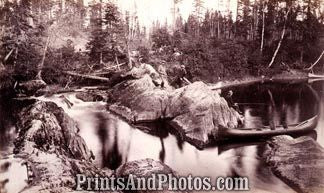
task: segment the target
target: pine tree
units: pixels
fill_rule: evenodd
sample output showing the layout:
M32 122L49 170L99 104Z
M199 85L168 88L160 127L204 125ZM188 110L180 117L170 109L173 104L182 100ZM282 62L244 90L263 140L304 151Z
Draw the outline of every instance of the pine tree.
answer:
M31 14L31 0L11 1L7 0L0 8L1 37L0 44L0 58L3 64L7 69L9 68L14 70L14 74L16 74L18 79L27 79L32 78L36 75L37 67L40 57L40 49L42 41L42 37L44 30L43 28L38 26L36 27L33 26L33 17Z
M91 4L91 18L90 22L92 31L91 32L91 38L87 46L90 52L89 51L90 60L95 63L99 64L103 64L109 61L115 61L118 56L125 51L125 34L124 25L120 17L120 13L119 13L118 8L114 3L110 2L105 4L101 2L99 3Z

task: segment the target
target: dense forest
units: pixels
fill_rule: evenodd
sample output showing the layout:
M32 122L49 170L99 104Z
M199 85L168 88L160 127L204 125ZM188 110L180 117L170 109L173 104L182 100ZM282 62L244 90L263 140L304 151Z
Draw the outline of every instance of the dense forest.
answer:
M324 47L323 39L324 21L323 2L319 0L238 0L236 12L214 10L204 6L203 0L193 0L194 11L187 18L183 18L179 12L178 4L183 0L174 0L170 12L174 22L167 22L155 21L150 29L140 24L136 11L122 11L115 1L92 0L87 7L82 0L55 0L51 1L33 0L0 0L0 58L1 80L2 84L33 79L42 79L48 84L59 84L65 87L78 81L80 79L63 74L68 71L76 72L80 74L91 74L109 76L103 72L127 70L140 63L148 63L154 66L163 65L172 76L174 69L182 65L186 68L189 80L202 80L210 83L225 78L241 78L247 76L257 76L288 71L292 69L323 71L324 66L311 64L318 64Z

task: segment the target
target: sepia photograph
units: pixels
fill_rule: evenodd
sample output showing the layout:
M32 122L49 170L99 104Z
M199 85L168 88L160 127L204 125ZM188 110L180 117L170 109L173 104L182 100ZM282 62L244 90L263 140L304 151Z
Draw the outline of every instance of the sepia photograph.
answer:
M218 192L235 193L324 193L324 0L0 0L0 193L102 193L196 193Z

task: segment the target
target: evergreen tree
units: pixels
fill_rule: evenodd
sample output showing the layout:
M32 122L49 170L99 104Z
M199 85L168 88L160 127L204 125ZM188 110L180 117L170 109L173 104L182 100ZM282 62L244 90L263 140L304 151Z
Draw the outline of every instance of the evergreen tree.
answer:
M37 67L40 57L39 51L41 46L44 29L42 26L33 26L33 17L31 14L31 0L11 1L7 0L0 8L0 18L1 28L0 53L1 60L4 66L8 69L12 69L17 79L27 79L32 78L36 75Z

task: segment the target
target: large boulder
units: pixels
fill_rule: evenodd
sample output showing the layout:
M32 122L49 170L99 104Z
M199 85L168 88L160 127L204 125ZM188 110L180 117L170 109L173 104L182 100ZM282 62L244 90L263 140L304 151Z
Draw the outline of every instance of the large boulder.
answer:
M207 85L202 82L196 82L185 87L174 90L168 90L157 87L153 84L150 76L147 75L142 78L121 83L114 88L112 95L114 99L117 103L109 106L109 109L117 114L122 116L131 123L150 122L162 119L167 120L169 124L175 128L185 140L201 148L210 142L210 138L218 140L218 130L220 127L231 128L237 127L240 120L240 115L234 109L229 107L225 99L220 97L218 93L211 90Z
M103 101L107 101L108 99L107 93L98 92L92 91L89 91L85 92L80 92L76 93L75 97L83 101L88 102Z
M138 79L125 81L117 85L112 90L111 95L115 104L109 106L109 110L123 117L131 123L135 123L150 122L158 120L165 120L178 131L179 134L187 141L200 148L208 144L211 140L219 140L218 135L218 131L220 127L229 128L233 128L237 127L242 118L234 109L229 107L225 99L221 97L218 93L212 90L204 82L195 82L179 89L161 88L160 85L155 84L151 76L156 71L150 70L142 70ZM144 74L148 71L150 74Z
M149 75L144 75L142 78L125 81L121 83L116 85L113 89L111 93L114 101L117 101L121 103L126 106L130 106L133 102L133 98L138 96L145 92L154 90L156 87L152 81L152 80Z
M289 136L276 136L267 142L267 146L266 150L263 155L263 157L270 166L273 172L280 178L299 192L310 193L318 193L323 192L324 188L324 149L315 141L310 137L306 136L294 139Z
M149 183L149 178L153 179L154 178L156 179L151 183L155 183L155 188L159 187L160 180L161 180L158 175L164 175L170 177L178 177L175 171L174 171L168 166L159 161L156 161L152 159L147 158L147 159L133 161L127 162L119 167L116 171L116 177L130 178L130 174L131 175L142 178L145 178L147 183ZM139 190L135 192L182 192L180 191L174 191L168 190L168 184L164 183L162 187L163 190L157 191L143 190ZM135 185L138 183L136 180Z
M207 85L202 82L196 82L187 86L177 89L170 94L169 102L166 109L165 117L171 119L169 122L187 141L194 143L197 147L202 147L208 143L210 138L218 139L218 130L220 127L231 128L237 127L240 119L240 116L234 109L230 108L224 98L220 97L219 94L211 90Z
M175 176L176 174L170 167L162 163L162 162L148 158L146 159L133 161L127 162L119 167L116 171L116 176L119 177L126 177L130 175L130 174L134 175L138 177L149 177L153 174L170 174Z
M17 125L19 129L19 135L15 142L15 152L27 152L30 154L35 147L44 151L52 150L57 151L69 157L79 159L90 160L91 154L84 141L78 133L79 130L76 123L66 114L64 113L63 109L59 107L53 102L49 102L37 101L36 103L22 110L18 115L19 119Z
M27 95L31 95L35 94L38 90L45 88L47 85L43 80L36 79L35 80L31 80L24 82L19 83L19 87L20 91Z
M117 101L118 106L114 105L109 107L110 110L122 116L133 123L154 121L163 117L163 113L168 99L168 92L165 90L157 88L148 74L139 79L131 80L122 83L115 86L112 92L112 97L114 101Z
M78 133L79 130L76 123L59 107L55 103L49 102L38 101L26 107L19 113L17 126L18 130L18 136L15 142L15 156L25 160L28 170L28 177L29 185L21 192L72 192L76 185L75 176L80 173L90 176L100 175L103 176L110 176L114 173L107 169L98 169L92 162L92 153L87 147L84 141Z

